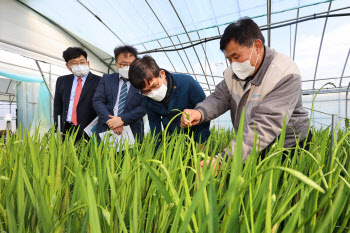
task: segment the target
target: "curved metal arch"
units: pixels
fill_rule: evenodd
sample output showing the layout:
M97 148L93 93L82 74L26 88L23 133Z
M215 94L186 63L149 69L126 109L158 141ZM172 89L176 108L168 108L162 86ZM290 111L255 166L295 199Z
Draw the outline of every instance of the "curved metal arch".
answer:
M185 31L188 38L191 43L192 45L193 43L185 27L185 26L182 21L176 9L171 0L169 0L169 1L181 24L184 30ZM208 88L210 88L208 80L206 75L204 69L197 52L194 46L193 49L196 55L202 70L208 86Z
M346 93L345 104L346 105L345 108L345 118L348 118L348 113L347 115L348 111L348 95L350 87L350 82L349 82Z
M320 55L323 43L324 36L328 20L328 18L325 18L325 23L323 29L321 40L318 53L316 65L315 70L314 76L314 80L317 80L316 79L316 78L318 66ZM330 1L329 4L327 15L329 15L329 12L331 7L332 1ZM315 89L315 81L314 81L313 85L313 89Z
M350 53L350 49L349 49L346 59L344 65L341 76L339 86L340 88L341 86L344 75L348 60Z
M298 23L296 23L295 30L294 42L293 53L293 61L295 60L295 56L296 44L297 35ZM297 14L297 21L299 18L299 9L298 7Z
M159 23L162 27L168 38L171 42L174 48L176 49L175 43L173 41L171 37L160 20L147 0L145 0L145 1L149 7ZM187 72L188 72L187 66L186 66L184 61L183 61L182 57L179 52L178 50L177 52L178 54ZM188 60L188 61L191 67L193 72L194 72L192 66L192 65L189 59ZM157 39L159 44L160 44L159 39ZM174 70L176 71L175 67L173 65ZM169 60L170 60L168 56L167 56ZM181 44L180 40L179 41Z
M12 78L9 83L7 88L6 93L10 93L8 92L12 82Z

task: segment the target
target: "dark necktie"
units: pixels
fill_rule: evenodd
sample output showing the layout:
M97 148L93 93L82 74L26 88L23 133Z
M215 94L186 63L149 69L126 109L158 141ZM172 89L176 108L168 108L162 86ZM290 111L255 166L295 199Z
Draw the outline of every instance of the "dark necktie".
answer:
M125 107L126 100L127 96L127 80L123 79L122 79L124 83L123 83L120 94L118 105L118 115L119 117L122 113L123 114Z

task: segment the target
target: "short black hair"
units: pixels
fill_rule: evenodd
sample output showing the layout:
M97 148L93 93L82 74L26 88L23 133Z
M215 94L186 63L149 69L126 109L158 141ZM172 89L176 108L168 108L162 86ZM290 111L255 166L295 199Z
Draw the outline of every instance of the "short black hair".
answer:
M115 61L117 61L118 56L122 53L131 53L136 59L138 54L138 53L137 49L133 47L128 45L123 45L125 46L121 46L117 47L114 49Z
M161 70L155 61L151 56L146 55L141 58L136 59L131 65L128 74L130 83L136 88L136 89L141 90L146 87L145 86L145 80L151 81L153 77L158 77Z
M265 40L259 27L251 18L247 17L244 17L239 19L236 23L232 23L226 28L222 37L220 41L220 51L224 51L228 43L232 40L233 40L241 45L244 45L249 47L253 44L255 40L259 39L262 41L263 45L265 44Z
M68 47L63 53L63 57L66 63L72 59L74 59L80 57L82 54L87 60L87 52L83 49L80 47Z

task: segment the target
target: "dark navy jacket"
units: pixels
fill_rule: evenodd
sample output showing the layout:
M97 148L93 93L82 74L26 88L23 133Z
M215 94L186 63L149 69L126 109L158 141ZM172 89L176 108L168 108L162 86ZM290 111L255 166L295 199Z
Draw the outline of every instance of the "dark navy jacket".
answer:
M99 139L99 133L109 130L109 126L105 123L110 119L107 115L114 115L113 109L116 103L119 87L119 73L114 73L112 74L104 74L96 90L95 94L93 98L93 106L99 118L99 119L96 131ZM142 118L146 113L142 101L142 96L139 91L131 85L128 92L125 106L124 113L120 116L125 123L125 125L129 125L135 137L137 136L138 139L142 140L144 133L143 119Z
M181 111L185 109L192 109L199 103L203 101L206 97L204 92L202 88L197 81L192 78L191 76L183 74L171 74L173 78L172 88L170 96L169 104L167 109L162 103L153 100L147 97L143 96L145 107L148 117L151 132L157 135L162 132L161 125L162 123L164 130L173 117L179 113L179 111L172 111L173 109L177 109ZM194 131L194 138L196 142L199 142L199 138L201 138L201 143L206 141L210 134L210 121L194 126L190 128L192 133ZM181 115L179 115L170 125L168 129L168 133L171 134L177 129L178 133L181 128L180 126L181 120Z

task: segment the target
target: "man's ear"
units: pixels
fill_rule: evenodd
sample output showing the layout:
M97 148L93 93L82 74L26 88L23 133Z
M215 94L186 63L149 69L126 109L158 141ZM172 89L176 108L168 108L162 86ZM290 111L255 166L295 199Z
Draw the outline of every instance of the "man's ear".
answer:
M166 76L165 71L163 70L161 70L160 73L162 77L165 76Z
M259 39L257 39L255 43L258 55L259 54L261 54L263 50L264 45L263 44L261 40Z
M72 70L70 66L69 67L68 63L66 63L66 66L68 70L72 72Z
M117 69L117 70L119 74L119 70L117 61L115 61L115 65Z

